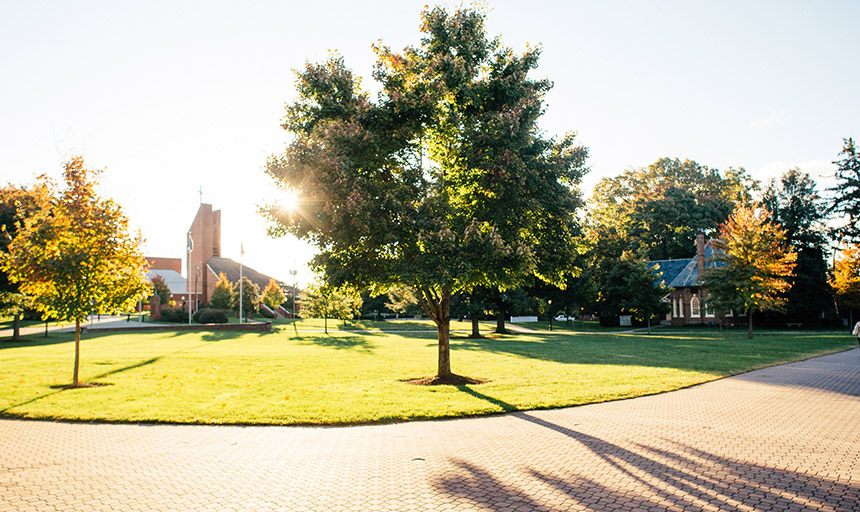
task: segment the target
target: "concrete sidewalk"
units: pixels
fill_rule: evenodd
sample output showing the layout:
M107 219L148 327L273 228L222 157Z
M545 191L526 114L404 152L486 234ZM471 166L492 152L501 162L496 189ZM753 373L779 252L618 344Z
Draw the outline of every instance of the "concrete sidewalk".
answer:
M623 510L827 510L856 511L860 506L860 351L856 350L758 371L660 395L558 410L525 412L483 418L338 428L261 427L86 424L0 420L0 511L248 510L253 511L463 510L510 511ZM492 402L476 385L462 391Z
M135 314L130 317L126 315L117 316L111 315L93 316L92 322L88 321L80 325L84 329L114 329L130 327L136 328L140 327L159 326L163 324L148 322L138 322L138 316ZM19 330L22 336L44 334L45 330L45 324L23 327ZM58 324L55 322L48 325L49 332L74 332L74 323ZM0 330L0 340L6 340L12 337L13 329L9 328Z

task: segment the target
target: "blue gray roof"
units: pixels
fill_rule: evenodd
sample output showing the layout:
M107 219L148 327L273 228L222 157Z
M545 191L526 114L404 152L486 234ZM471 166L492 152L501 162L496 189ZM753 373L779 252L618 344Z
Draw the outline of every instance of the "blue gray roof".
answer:
M674 259L649 261L648 264L657 279L658 278L661 284L665 286L670 286L670 284L684 269L690 260L687 258L682 259Z
M186 279L180 274L174 270L162 269L150 269L146 275L147 279L151 281L151 280L155 275L159 275L163 278L171 293L172 294L186 293Z
M698 269L697 256L687 259L658 260L649 262L649 266L659 265L659 271L655 271L655 275L660 271L663 273L660 280L663 285L675 288L689 287L698 286L699 276ZM707 243L704 248L705 263L706 267L714 267L718 264L712 260L716 254L716 250L711 243Z

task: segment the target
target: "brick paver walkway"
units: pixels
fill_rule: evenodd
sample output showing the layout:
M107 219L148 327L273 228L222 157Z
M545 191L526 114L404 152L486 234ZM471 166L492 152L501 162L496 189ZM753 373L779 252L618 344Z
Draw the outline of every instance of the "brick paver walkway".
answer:
M161 426L0 421L0 511L57 510L251 510L255 511L454 510L532 511L563 510L860 510L860 351L856 350L760 371L661 395L552 411L540 411L474 419L340 428Z

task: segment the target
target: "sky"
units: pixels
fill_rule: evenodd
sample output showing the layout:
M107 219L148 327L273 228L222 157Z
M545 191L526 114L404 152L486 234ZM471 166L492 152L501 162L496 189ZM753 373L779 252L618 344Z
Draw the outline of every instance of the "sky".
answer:
M380 41L396 50L420 44L420 13L427 0L305 1L27 1L0 0L0 183L31 184L40 173L60 180L63 162L82 154L89 168L103 169L100 192L115 199L146 240L146 256L184 257L186 235L201 200L222 211L222 256L238 260L242 244L245 264L288 283L295 267L300 286L313 280L307 265L315 248L293 238L270 239L256 207L279 197L277 186L263 173L268 156L282 153L291 136L280 127L285 105L296 99L294 71L337 51L372 92L373 44ZM662 157L688 158L712 168L742 167L764 182L795 166L815 177L821 190L829 185L844 137L860 137L860 69L858 65L860 2L852 1L524 1L485 1L487 32L520 53L529 45L542 45L541 65L533 76L553 81L540 127L550 137L573 131L590 152L590 171L582 186L587 196L597 180L651 164ZM456 8L460 3L437 4Z

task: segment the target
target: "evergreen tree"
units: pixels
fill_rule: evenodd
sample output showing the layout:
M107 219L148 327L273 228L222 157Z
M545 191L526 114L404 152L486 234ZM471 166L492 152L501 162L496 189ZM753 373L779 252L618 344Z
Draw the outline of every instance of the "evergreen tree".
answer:
M850 243L860 243L860 156L857 152L853 138L847 138L840 153L841 159L833 162L838 166L836 173L837 184L829 190L834 195L828 212L837 217L838 227L833 230L833 234L836 239Z
M785 316L808 325L820 322L821 313L833 305L827 280L827 267L825 259L826 243L825 229L823 224L826 207L815 189L815 183L809 175L795 168L784 173L778 181L772 179L763 194L762 204L771 214L771 220L779 225L785 232L786 243L798 254L791 287L786 293Z

